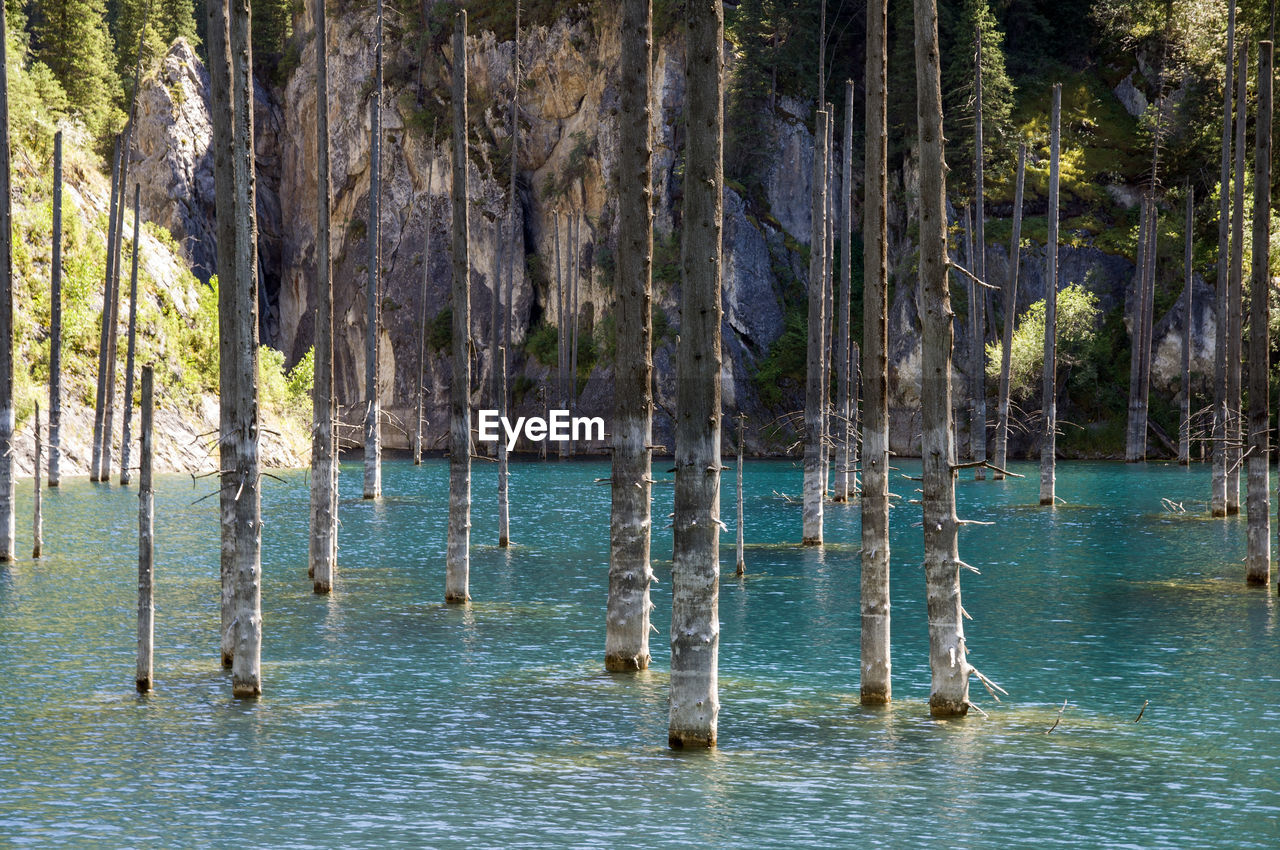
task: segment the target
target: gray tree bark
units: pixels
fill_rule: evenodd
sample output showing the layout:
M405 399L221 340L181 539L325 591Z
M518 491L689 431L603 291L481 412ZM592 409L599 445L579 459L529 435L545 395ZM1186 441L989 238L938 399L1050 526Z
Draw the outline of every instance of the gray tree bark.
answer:
M1237 46L1235 151L1231 266L1228 280L1227 329L1227 394L1226 513L1232 516L1240 512L1240 474L1244 436L1241 413L1242 341L1242 283L1243 269L1245 157L1244 153L1247 112L1247 71L1248 41L1243 41Z
M676 748L714 747L717 739L719 618L718 613L721 442L721 377L723 158L723 8L719 0L689 0L686 9L686 112L688 127L683 203L681 329L677 363L677 395L673 537L669 746Z
M815 144L811 204L811 227L808 317L808 330L803 495L802 513L803 527L802 546L823 545L824 464L826 449L823 443L823 385L828 377L823 369L824 332L825 246L827 208L826 151L828 112L820 111L816 114Z
M651 0L626 0L622 8L621 39L620 129L624 142L619 152L617 283L615 289L617 324L617 352L614 381L614 414L611 482L610 563L606 626L606 670L615 671L645 670L650 663L649 638L650 586L653 579L650 557L652 525L652 244L652 160L651 97L652 19Z
M739 430L737 443L736 494L736 506L737 510L736 523L736 566L735 575L741 577L745 575L744 511L743 471L744 463L745 429L745 414L739 413Z
M1215 308L1216 325L1213 380L1212 469L1210 499L1210 510L1212 517L1226 516L1226 361L1228 262L1230 247L1230 192L1232 149L1232 110L1234 42L1236 4L1228 2L1228 24L1225 54L1224 112L1221 139L1218 234L1218 254L1216 267Z
M1044 424L1041 452L1040 501L1042 505L1055 505L1056 398L1057 394L1056 371L1056 311L1058 252L1059 184L1061 84L1054 84L1052 98L1051 133L1051 153L1048 218L1048 242L1046 254L1046 316L1045 327L1042 404Z
M452 342L453 376L451 386L450 490L445 599L447 603L466 603L469 599L469 545L471 493L470 470L470 440L471 424L470 401L470 279L467 126L467 14L464 8L457 13L453 38L453 138L452 207L453 221Z
M15 555L15 484L13 462L13 441L15 426L15 413L13 393L13 346L14 342L12 249L11 162L7 52L7 22L4 4L0 4L0 562L13 562Z
M822 416L822 487L824 500L830 489L830 473L832 449L831 432L831 420L832 406L831 392L833 324L835 310L833 268L835 244L834 133L834 107L827 102L825 107L828 117L826 147L826 166L827 206L824 224L825 230L824 234L823 307L822 390L821 412Z
M1181 383L1179 429L1179 447L1178 460L1181 465L1190 465L1190 403L1191 391L1190 374L1192 336L1193 308L1193 232L1194 188L1187 182L1186 219L1184 229L1184 303L1182 377Z
M255 199L250 11L248 0L234 0L225 4L209 4L209 48L217 205L220 343L221 499L222 562L229 575L230 612L225 612L224 654L230 644L233 696L250 698L261 694L261 528L258 412L257 407L258 342L257 239Z
M110 312L110 306L113 299L113 282L116 278L113 267L116 258L115 243L117 236L115 225L120 197L121 136L117 134L113 146L113 167L111 197L109 205L106 268L103 301L100 320L100 342L98 354L98 366L90 473L90 481L101 481L99 472L101 465L104 441L103 436Z
M987 292L975 284L974 289L975 299L972 306L975 316L975 331L972 370L973 418L971 422L971 435L973 460L984 463L987 459L986 427L985 362L986 312ZM975 66L975 231L976 253L971 255L972 273L986 283L985 250L984 154L982 59L981 26L975 32L976 45ZM985 466L974 466L974 480L985 480L986 474Z
M329 140L328 65L326 0L316 0L313 6L313 24L317 39L316 62L317 109L317 212L316 307L315 320L312 451L310 482L310 513L309 574L315 593L326 594L332 592L336 571L338 501L337 486L338 474L337 447L335 435L336 405L334 393L333 298L331 250L332 207Z
M1008 437L1011 352L1012 340L1016 322L1016 309L1020 255L1023 196L1025 172L1026 146L1023 142L1019 147L1010 249L1010 270L1003 295L1004 321L998 403L998 417L995 447L995 463L994 480L1002 480L1005 476L1003 470L1007 469L1007 441Z
M517 191L519 122L520 56L520 4L517 0L515 35L513 50L513 88L511 106L511 142L508 233L505 302L506 308L502 314L503 342L500 351L501 372L498 397L499 416L507 416L509 391L507 385L510 366L512 312L516 257L518 250L516 209L518 201ZM509 512L509 468L507 442L499 438L497 443L498 459L498 514L499 548L506 548L510 545Z
M1268 385L1270 340L1269 329L1270 259L1272 82L1272 42L1263 41L1259 43L1258 100L1255 143L1251 276L1250 350L1249 357L1249 446L1247 492L1247 583L1265 586L1270 583L1270 496L1269 492L1270 440L1269 391Z
M369 253L366 356L365 373L366 407L364 426L364 477L363 496L366 500L380 498L382 490L381 479L380 399L378 389L380 371L378 359L379 345L381 286L381 241L380 218L382 124L381 103L383 92L383 3L378 0L376 7L375 53L375 82L371 105L370 192Z
M132 424L137 321L138 273L140 235L140 184L135 183L134 214L134 231L131 263L130 304L127 337L126 364L122 434L120 483L123 487L131 482L131 458Z
M572 220L572 250L570 266L571 294L571 308L570 367L569 372L570 388L570 408L575 416L578 408L579 381L578 360L579 354L580 288L581 238L581 212L575 209ZM570 457L575 455L576 448L571 429L568 444Z
M422 451L425 388L424 381L427 314L427 302L430 278L431 239L433 202L431 191L434 174L434 154L428 161L427 195L425 205L424 248L422 256L422 272L420 292L420 306L418 336L418 355L416 371L415 396L415 426L413 438L414 465L421 465ZM433 121L432 138L434 144L436 128Z
M852 415L850 398L851 376L851 352L852 337L850 325L851 310L852 198L852 154L854 82L849 79L846 83L845 114L841 192L842 218L840 232L842 241L840 302L837 310L839 333L836 343L837 393L834 428L836 461L835 468L833 502L847 502L851 496L851 425Z
M558 403L561 409L568 408L569 388L569 332L568 328L569 314L568 298L569 290L565 276L561 253L560 214L558 210L553 217L554 227L558 322L557 333L558 357L557 381ZM557 442L557 457L562 460L568 457L568 441L562 440Z
M1155 293L1155 278L1158 244L1158 219L1159 209L1153 191L1148 213L1150 220L1148 228L1147 254L1144 263L1142 331L1142 354L1139 389L1139 446L1142 460L1146 457L1149 413L1150 379L1153 350L1153 320Z
M57 130L54 139L54 179L52 220L51 305L50 377L49 396L50 413L48 434L49 448L48 487L60 486L61 393L62 305L62 130Z
M864 215L864 281L863 339L866 367L863 371L864 420L862 436L861 551L860 604L861 608L860 693L863 705L885 704L891 700L890 614L887 365L888 228L887 223L887 0L867 0Z
M968 306L968 322L970 341L968 362L969 380L963 390L967 391L968 425L968 451L970 462L977 459L978 428L976 371L980 357L978 350L981 345L977 302L981 295L980 288L972 277L966 275L964 283ZM972 208L968 203L964 205L963 243L964 251L961 261L971 276L977 274L974 254L973 223ZM957 441L960 424L956 423ZM953 350L953 358L957 356Z
M153 683L154 580L154 501L152 467L153 449L153 367L149 364L143 366L141 380L141 421L138 532L138 606L136 686L139 693L151 691Z
M39 402L35 402L35 411L34 433L35 441L34 486L33 503L33 559L40 559L42 552L42 503L41 470L43 459L43 448L41 430L41 418Z
M1134 292L1131 329L1131 356L1126 437L1126 462L1137 462L1144 459L1146 442L1146 422L1142 415L1141 384L1147 346L1145 334L1147 262L1150 254L1149 247L1154 232L1151 211L1154 200L1152 195L1144 194L1140 206L1140 228L1135 262Z
M931 670L930 712L935 718L967 714L969 669L963 629L955 505L955 449L953 441L951 387L953 323L948 284L946 235L944 146L936 0L915 0L915 43L920 174L920 267L922 339L923 500L924 556Z

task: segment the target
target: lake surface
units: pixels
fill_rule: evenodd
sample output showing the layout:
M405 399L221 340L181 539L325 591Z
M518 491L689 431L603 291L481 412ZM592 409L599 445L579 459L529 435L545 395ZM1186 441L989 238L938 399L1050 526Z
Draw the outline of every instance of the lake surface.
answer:
M959 515L996 523L962 531L961 556L983 572L962 577L971 660L1011 694L997 705L975 681L972 697L991 717L931 721L919 508L904 502L892 510L894 705L882 711L858 706L859 509L828 505L825 551L799 549L801 467L788 461L749 462L746 475L747 579L733 579L733 474L725 474L722 550L719 747L711 752L671 752L666 748L670 530L656 519L653 670L617 677L602 672L610 499L605 462L514 463L511 482L513 550L496 549L495 465L475 463L470 607L443 606L447 464L387 461L381 502L362 502L359 466L343 465L338 592L316 598L306 577L307 495L305 471L264 481L263 698L237 702L218 662L218 526L213 480L161 475L157 489L156 692L135 695L136 491L71 480L45 497L45 558L0 567L0 845L607 847L649 846L786 847L1060 845L1274 847L1280 844L1280 610L1275 593L1243 586L1244 519L1214 521L1167 512L1162 496L1202 510L1209 469L1074 463L1059 466L1059 509L1040 509L1034 465L1014 465L1028 478L959 484ZM30 552L30 481L19 487L19 551ZM670 483L655 486L655 518L671 512ZM917 484L895 476L892 489L910 499Z

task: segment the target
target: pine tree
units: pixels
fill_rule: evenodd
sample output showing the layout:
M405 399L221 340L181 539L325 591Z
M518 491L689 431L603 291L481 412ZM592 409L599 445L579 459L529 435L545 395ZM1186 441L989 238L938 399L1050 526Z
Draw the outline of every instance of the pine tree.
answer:
M947 158L957 162L965 161L974 147L975 124L972 116L976 93L974 67L974 33L980 28L982 43L981 55L982 109L984 156L989 159L1006 149L1010 138L1014 86L1006 70L1003 34L987 0L965 0L961 5L940 18L942 29L941 39L946 46L942 63L942 77L945 113L948 117ZM968 192L973 188L973 171L957 167L951 173L953 186Z
M33 33L32 52L35 58L47 65L66 93L69 108L81 117L89 131L96 137L106 132L113 116L113 108L120 78L117 74L113 40L106 25L104 0L47 0L33 10L31 25ZM129 48L130 56L135 48Z

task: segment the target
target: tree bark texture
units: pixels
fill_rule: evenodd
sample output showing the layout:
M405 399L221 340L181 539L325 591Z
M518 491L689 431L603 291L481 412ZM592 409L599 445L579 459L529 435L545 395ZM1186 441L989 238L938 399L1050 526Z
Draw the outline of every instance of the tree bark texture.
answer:
M974 291L976 297L971 308L975 313L974 355L971 368L973 387L973 418L971 422L971 435L973 460L984 463L987 458L985 367L986 359L985 347L987 291L975 284ZM984 150L982 65L982 44L980 27L976 32L975 83L975 254L971 255L972 273L986 283L985 250ZM974 480L985 480L986 471L984 466L974 466Z
M50 382L49 391L49 420L48 439L49 445L48 486L57 488L60 484L61 429L61 361L62 339L62 180L63 176L62 131L58 130L54 138L54 175L52 225L51 300Z
M1240 512L1240 473L1244 437L1241 412L1242 344L1242 289L1244 226L1245 143L1247 112L1247 71L1248 41L1242 41L1237 47L1235 150L1231 266L1228 280L1227 329L1227 391L1226 514L1234 515Z
M1149 255L1149 244L1154 236L1152 212L1153 199L1151 195L1144 194L1140 206L1140 226L1135 263L1135 270L1131 320L1131 356L1126 433L1126 462L1137 462L1144 459L1146 442L1145 433L1145 420L1142 416L1141 384L1146 352L1145 323L1147 290L1146 285L1146 267Z
M507 306L502 315L502 339L500 363L501 372L498 390L498 407L500 417L506 417L508 410L512 312L516 258L520 251L517 232L517 190L519 135L520 44L520 3L517 1L515 35L513 50L513 86L511 106L511 138L510 177L508 211L508 239L506 251L506 287L503 303ZM507 548L510 543L509 489L509 467L507 443L500 438L497 442L498 460L498 516L499 548Z
M108 219L106 270L100 324L100 335L91 463L90 468L90 481L99 481L103 447L103 429L105 410L106 378L110 312L115 275L112 270L116 255L114 244L117 237L115 226L117 207L120 203L120 190L121 136L117 135L114 142L112 185Z
M470 407L470 282L467 120L467 15L465 9L457 13L453 38L453 117L452 228L453 268L452 291L452 344L453 376L451 385L450 484L445 599L447 603L466 603L469 599L469 545L471 496L470 445L471 418Z
M1210 501L1210 514L1215 517L1226 516L1226 373L1227 299L1230 245L1230 194L1232 147L1232 115L1234 40L1236 7L1232 1L1228 6L1228 25L1224 64L1225 68L1223 119L1221 138L1218 235L1218 252L1216 268L1215 307L1216 324L1213 381L1212 452L1212 467Z
M34 415L35 460L33 482L34 486L33 501L33 559L40 559L42 552L42 503L41 470L43 459L43 448L41 430L41 416L39 402L36 401Z
M1055 83L1052 92L1050 174L1048 216L1048 242L1046 254L1046 298L1042 405L1044 426L1041 450L1040 502L1043 506L1055 504L1056 398L1057 394L1056 371L1056 316L1058 253L1059 183L1061 85Z
M1179 445L1178 460L1181 465L1190 465L1191 370L1191 358L1193 309L1193 234L1194 188L1187 182L1186 217L1184 228L1184 281L1182 367L1179 425Z
M136 346L139 248L140 244L140 184L135 183L134 212L134 231L131 261L130 302L127 338L124 407L122 423L121 462L120 482L123 487L131 482L131 453L133 402Z
M1003 295L1004 319L1001 366L998 393L998 414L995 447L995 463L994 480L1002 480L1005 476L1003 470L1007 469L1007 447L1009 422L1011 349L1017 314L1017 295L1020 258L1021 232L1025 170L1026 146L1023 142L1019 147L1010 248L1010 268Z
M833 431L836 461L835 465L833 502L847 502L851 496L851 421L852 417L850 400L851 372L850 348L852 341L850 322L851 313L852 237L853 224L852 209L852 151L854 92L854 82L848 79L846 86L841 195L841 288L837 313L839 332L835 347L837 394Z
M141 379L141 400L138 535L138 606L136 687L141 694L150 691L153 685L154 578L154 501L152 467L153 449L153 367L149 364L143 367Z
M1270 340L1269 329L1270 259L1272 80L1272 42L1262 41L1259 45L1258 99L1255 142L1253 220L1252 224L1250 344L1249 361L1249 405L1247 503L1247 534L1246 579L1249 584L1268 585L1270 576L1270 498L1269 487L1270 443L1269 389L1268 385Z
M823 386L828 377L824 369L824 307L827 199L826 163L829 114L820 110L816 117L815 144L811 204L811 244L809 279L807 368L805 414L804 466L802 516L803 523L802 546L823 545L824 464L826 449L823 443Z
M371 105L370 190L369 199L370 213L368 233L369 249L367 297L366 355L365 374L366 406L364 428L364 474L363 497L368 500L381 497L381 459L379 377L379 343L381 287L381 240L380 217L382 129L381 104L383 89L383 3L378 0L376 7L375 53L375 82Z

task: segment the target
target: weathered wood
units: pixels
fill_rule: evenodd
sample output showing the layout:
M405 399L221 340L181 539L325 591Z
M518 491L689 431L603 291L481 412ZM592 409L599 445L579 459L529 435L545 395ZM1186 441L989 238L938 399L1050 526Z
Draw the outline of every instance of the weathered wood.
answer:
M1056 310L1058 275L1059 176L1061 93L1061 84L1054 84L1052 92L1050 173L1048 215L1048 242L1046 250L1046 297L1042 408L1044 424L1041 447L1040 504L1052 506L1055 502L1056 399L1057 395L1056 368Z
M1146 249L1146 257L1143 264L1142 337L1138 395L1139 407L1139 425L1142 435L1139 441L1140 459L1145 459L1147 450L1151 364L1154 352L1153 341L1153 331L1156 265L1157 261L1159 226L1159 209L1153 193L1148 213L1150 219ZM1156 180L1155 170L1153 166L1153 186ZM1159 131L1157 123L1157 136Z
M1230 244L1230 194L1232 147L1232 112L1234 43L1236 3L1228 3L1228 23L1225 53L1225 72L1223 116L1221 139L1218 236L1218 253L1216 267L1215 310L1216 323L1213 380L1212 471L1209 505L1211 515L1217 517L1226 516L1226 426L1227 299Z
M1249 399L1246 582L1267 587L1270 577L1270 494L1269 490L1270 442L1270 412L1268 379L1270 366L1269 301L1271 287L1270 254L1272 89L1272 41L1261 41L1259 45L1256 131L1255 142L1250 301Z
M452 110L453 114L452 191L452 229L453 267L452 290L452 344L453 374L450 392L451 421L449 519L448 523L445 602L464 603L469 600L469 570L471 417L470 408L470 278L467 128L467 12L463 9L456 14L453 42Z
M1017 317L1017 296L1021 241L1021 231L1025 175L1026 143L1021 143L1019 147L1010 247L1009 251L1010 267L1003 295L1004 321L1000 378L998 394L998 415L995 448L995 466L1002 470L1007 469L1007 443L1008 439L1011 354L1012 341ZM993 475L994 480L1002 480L1005 476L1004 472L996 471Z
M811 204L811 227L807 346L802 523L802 546L823 545L823 507L825 483L823 475L825 448L823 444L823 386L828 377L823 370L824 331L825 247L827 198L826 163L829 113L820 110L816 116Z
M652 509L652 289L653 225L651 100L652 0L625 0L622 10L621 37L620 131L624 140L619 151L618 237L615 306L617 320L617 354L614 375L614 413L612 449L609 590L607 599L605 665L611 671L640 670L650 665L650 612Z
M851 402L851 353L852 335L850 325L851 310L853 217L852 212L852 151L854 92L854 81L846 80L846 86L841 193L840 197L842 214L840 232L842 242L841 261L841 289L837 314L839 331L835 349L837 381L834 435L835 464L833 501L843 503L850 499L853 491L850 482L854 475L851 469L852 415Z
M326 0L316 0L313 5L313 24L317 40L316 58L317 222L316 257L316 308L315 315L312 447L310 478L310 531L308 576L312 579L314 593L325 594L333 591L336 569L338 503L337 486L338 470L335 422L337 413L334 393L333 298L331 244L332 196L330 169L327 24Z
M736 495L737 520L736 525L736 566L735 575L739 577L745 575L744 506L743 478L745 433L745 414L739 413L739 428L737 444Z
M1136 462L1144 459L1146 442L1146 423L1140 412L1141 376L1144 362L1146 299L1146 265L1149 255L1148 246L1154 235L1151 212L1153 200L1149 194L1143 194L1140 205L1140 226L1136 252L1131 319L1131 356L1126 429L1126 462Z
M121 135L117 134L113 144L111 197L108 212L107 255L102 307L100 317L100 340L98 354L98 365L90 472L90 480L96 482L101 480L99 476L103 447L103 426L104 422L110 306L113 298L113 282L117 276L112 272L116 254L114 247L116 236L115 224L117 207L120 203L120 189Z
M985 462L987 457L986 428L985 349L987 292L974 287L975 300L970 304L974 315L974 335L971 366L973 413L970 425L971 452L974 460ZM982 36L980 22L975 31L975 202L975 253L970 255L971 268L980 280L986 281L985 252L984 145L982 65ZM974 468L974 480L984 480L986 476L985 464Z
M888 0L867 0L864 215L863 246L863 339L866 366L863 372L864 419L862 432L861 555L860 598L860 696L863 705L885 704L891 699L888 447L887 299L888 289L887 162L888 158L887 97L888 48L886 39Z
M15 424L13 357L14 338L13 301L11 155L9 127L9 98L7 52L7 28L6 11L0 3L0 562L13 561L15 556L15 485L13 451Z
M962 262L951 267L964 268L968 313L968 327L970 338L968 362L969 379L963 389L962 400L966 402L968 417L968 455L971 460L976 460L977 432L978 428L975 371L979 358L977 349L981 346L977 302L981 297L982 287L978 285L980 280L975 271L972 206L965 204L963 214L963 241L964 253ZM958 444L960 424L956 423L956 440ZM962 359L953 350L953 359ZM975 463L973 468L984 468Z
M557 337L558 355L557 378L557 401L561 410L568 407L569 379L568 375L569 361L568 356L569 346L568 320L570 311L567 302L569 290L565 278L562 260L560 226L561 213L557 210L553 216L555 265L556 269L557 301ZM557 441L557 456L561 461L568 457L568 441Z
M915 43L918 131L920 150L920 316L922 324L922 441L924 557L931 675L930 712L934 717L963 716L967 711L969 670L963 629L955 505L955 450L952 423L952 374L953 320L949 294L946 235L944 143L936 0L915 0Z
M678 347L673 538L669 745L676 748L713 747L717 742L719 621L718 614L722 400L721 389L722 260L724 87L723 48L723 8L720 0L689 0L686 7L686 113L689 131L686 146L682 235L681 332Z
M1231 262L1227 294L1227 364L1226 515L1237 515L1240 510L1240 484L1244 436L1241 411L1242 345L1242 297L1244 217L1245 153L1248 87L1248 41L1243 39L1237 47L1235 149Z
M380 378L379 348L382 264L380 211L382 126L381 103L383 92L383 2L379 0L376 4L375 46L375 81L371 101L371 130L368 246L369 250L367 296L365 386L366 403L364 423L364 468L363 497L368 500L381 497L381 451L379 382Z
M575 209L571 220L572 248L569 267L571 291L571 320L569 384L569 408L576 417L578 408L579 355L580 291L581 236L581 223L582 212ZM568 442L569 457L574 457L576 450L575 441L571 430ZM583 201L585 205L585 191Z
M427 195L424 207L424 247L422 257L422 272L420 290L420 302L418 336L418 356L416 369L415 396L415 427L413 437L413 456L415 465L420 465L422 456L425 384L425 358L427 315L427 305L430 282L431 252L431 236L433 220L433 203L432 189L435 157L434 149L428 160ZM434 146L436 127L434 121L431 138Z
M1194 188L1188 180L1186 187L1186 218L1184 228L1184 282L1183 305L1182 373L1180 389L1179 443L1178 460L1181 465L1190 465L1190 445L1191 357L1193 314L1193 232Z
M131 264L130 300L127 339L124 408L122 423L121 463L120 483L123 487L131 482L131 458L132 424L137 321L138 275L140 237L140 184L135 183L134 211L134 228Z
M153 686L154 602L154 503L153 478L153 365L143 365L141 378L140 449L138 528L138 599L136 688L141 693L149 692Z
M43 544L42 537L42 502L41 471L43 460L43 449L41 429L41 416L39 402L35 402L34 427L35 449L33 509L33 560L41 557Z
M828 117L826 146L826 166L827 206L824 221L824 260L822 294L823 318L823 347L821 351L822 399L820 408L821 418L822 471L821 476L823 499L830 490L831 443L831 392L833 323L835 311L833 269L835 242L835 212L836 196L834 186L834 107L829 101L825 106Z
M520 250L517 229L518 194L517 189L519 141L519 93L521 82L520 49L520 30L521 2L517 0L515 34L513 49L513 85L510 114L511 144L508 208L508 237L506 253L506 281L504 302L506 307L502 315L503 331L500 362L501 370L498 404L500 418L507 415L510 395L508 386L511 364L514 282L516 271L516 257ZM499 548L507 548L510 542L509 487L509 467L507 443L503 440L498 440L498 516Z
M52 248L50 306L51 312L49 410L48 440L49 446L48 487L60 487L61 431L62 279L62 195L63 163L62 130L57 130L54 137L54 181L52 207Z

